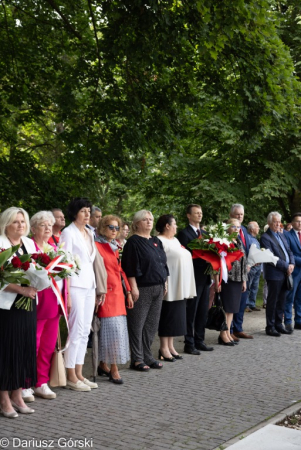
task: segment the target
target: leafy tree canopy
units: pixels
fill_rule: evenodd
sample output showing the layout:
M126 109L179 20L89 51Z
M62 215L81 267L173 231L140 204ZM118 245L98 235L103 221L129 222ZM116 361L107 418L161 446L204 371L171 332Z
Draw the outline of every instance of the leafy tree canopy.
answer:
M137 208L147 206L159 214L171 210L180 216L186 203L193 201L201 202L208 218L214 220L227 214L231 203L239 201L245 204L250 218L260 218L274 205L287 214L298 206L300 162L299 154L300 106L299 61L300 20L297 1L235 0L214 1L132 0L83 1L79 0L2 0L0 7L0 81L1 87L0 110L0 126L2 190L0 199L2 208L15 204L23 205L32 213L39 209L65 205L73 195L88 195L94 203L128 216Z

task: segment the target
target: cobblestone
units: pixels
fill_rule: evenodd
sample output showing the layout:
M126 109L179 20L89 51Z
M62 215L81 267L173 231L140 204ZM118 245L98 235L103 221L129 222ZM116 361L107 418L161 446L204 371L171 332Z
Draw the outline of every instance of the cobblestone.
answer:
M79 393L63 389L55 389L58 399L49 401L37 398L33 405L37 412L31 416L20 415L18 419L10 420L0 417L1 437L10 438L9 450L13 448L13 438L28 439L50 439L54 441L52 448L59 448L57 439L93 439L93 448L100 450L212 450L237 435L242 435L248 429L301 399L301 359L301 331L297 330L291 336L269 337L264 334L264 311L247 315L245 330L256 329L253 340L241 340L238 346L229 348L216 345L217 333L209 331L205 342L214 346L214 352L203 352L201 356L184 355L184 360L165 364L163 370L140 374L122 367L121 373L125 383L120 386L110 383L107 378L97 378L99 389L86 393ZM88 354L85 367L86 377L91 374L90 357ZM176 338L176 347L181 352L183 345L182 338ZM154 354L157 354L158 344L158 340L154 344Z

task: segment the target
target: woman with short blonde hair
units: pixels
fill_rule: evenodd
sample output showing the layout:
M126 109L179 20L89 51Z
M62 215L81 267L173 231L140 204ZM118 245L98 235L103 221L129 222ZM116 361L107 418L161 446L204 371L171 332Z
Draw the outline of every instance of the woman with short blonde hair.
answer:
M144 209L135 213L134 217L133 218L131 227L134 234L138 229L137 223L138 224L143 220L144 220L147 215L149 215L151 218L153 222L154 220L154 218L151 212L152 211L149 211Z
M162 243L157 237L150 236L153 226L153 216L151 212L146 210L141 210L134 215L132 227L134 233L128 240L124 247L122 259L122 267L126 274L131 286L132 296L135 303L134 308L128 311L128 322L131 353L131 368L140 371L148 371L150 368L155 369L160 369L164 366L154 358L151 352L151 346L158 327L163 298L164 295L167 291L167 277L169 274L166 256Z

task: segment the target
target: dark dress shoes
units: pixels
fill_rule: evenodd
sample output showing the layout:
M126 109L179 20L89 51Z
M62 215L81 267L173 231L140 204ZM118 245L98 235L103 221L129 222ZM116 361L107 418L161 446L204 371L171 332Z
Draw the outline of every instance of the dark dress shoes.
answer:
M200 355L201 353L200 351L195 348L186 346L184 348L184 353L186 353L192 355Z
M293 333L294 329L293 325L289 323L290 324L285 324L285 329L291 333Z
M282 334L291 334L292 332L287 330L283 325L282 326L276 327L276 331L277 331Z
M301 330L301 324L296 323L295 322L294 329L298 329Z
M282 335L274 328L266 328L266 334L270 336L279 337Z
M213 347L211 347L207 346L204 342L201 342L197 344L196 343L195 347L197 350L206 351L212 351L214 350Z

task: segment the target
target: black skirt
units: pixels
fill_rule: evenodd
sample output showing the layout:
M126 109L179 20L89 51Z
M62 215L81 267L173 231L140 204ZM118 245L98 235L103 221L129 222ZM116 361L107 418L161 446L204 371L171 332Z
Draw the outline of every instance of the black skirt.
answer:
M242 288L243 282L230 281L229 278L227 284L222 280L221 298L223 307L225 312L230 313L235 313L239 312L240 307L240 303L242 292Z
M15 390L21 388L28 388L35 385L37 381L36 358L36 299L32 300L33 311L27 311L23 309L17 309L15 306L16 301L22 296L18 295L10 310L0 309L0 390L7 391Z
M186 333L186 300L174 301L166 301L164 300L162 304L161 314L160 319L158 332L158 336L163 337L184 336Z

